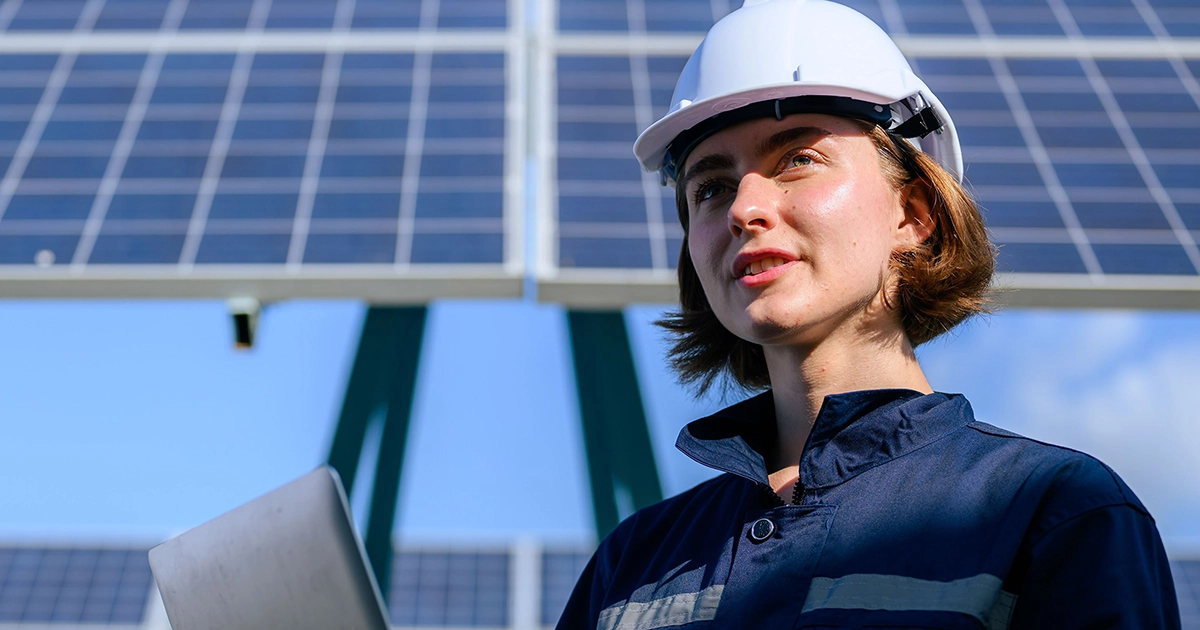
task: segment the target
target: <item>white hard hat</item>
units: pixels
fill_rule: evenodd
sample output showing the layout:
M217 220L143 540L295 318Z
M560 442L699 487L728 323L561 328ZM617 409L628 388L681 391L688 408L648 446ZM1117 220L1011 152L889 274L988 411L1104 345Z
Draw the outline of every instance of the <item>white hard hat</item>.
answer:
M846 116L870 121L910 139L961 181L963 169L960 145L952 119L885 32L865 16L845 6L824 0L746 0L745 5L716 23L687 62L676 85L668 113L640 134L633 150L646 172L661 171L663 185L675 182L676 171L692 148L709 135L741 121L770 116L780 119L793 113L819 113Z

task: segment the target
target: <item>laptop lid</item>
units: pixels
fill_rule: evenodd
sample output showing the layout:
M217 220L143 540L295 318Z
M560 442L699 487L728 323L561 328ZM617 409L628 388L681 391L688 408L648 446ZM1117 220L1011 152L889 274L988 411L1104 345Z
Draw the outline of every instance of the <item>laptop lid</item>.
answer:
M336 472L325 466L157 546L149 551L150 564L173 630L308 629L388 630L387 614L364 549L351 521L345 493Z

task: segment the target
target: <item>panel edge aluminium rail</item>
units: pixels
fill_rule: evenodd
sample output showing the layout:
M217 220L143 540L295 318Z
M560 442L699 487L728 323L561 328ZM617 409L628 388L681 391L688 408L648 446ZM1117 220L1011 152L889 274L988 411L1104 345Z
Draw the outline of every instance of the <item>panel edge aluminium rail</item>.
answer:
M92 266L84 273L74 274L64 270L13 269L0 273L0 299L26 298L185 299L217 299L250 296L266 302L288 299L363 299L375 304L419 304L442 298L514 298L522 295L523 278L495 266L461 265L409 265L407 273L397 273L391 264L365 265L331 265L305 264L299 273L290 273L278 266L242 265L209 265L194 268L190 273L180 273L176 265L150 265L138 266L116 265Z
M999 308L1034 308L1172 310L1200 310L1200 276L1110 275L1094 277L1083 274L1053 274L997 273L994 284L994 300ZM543 277L538 284L539 301L559 303L570 308L596 309L619 308L635 303L678 304L678 289L673 271L669 275L647 270L573 269L563 271L553 277Z

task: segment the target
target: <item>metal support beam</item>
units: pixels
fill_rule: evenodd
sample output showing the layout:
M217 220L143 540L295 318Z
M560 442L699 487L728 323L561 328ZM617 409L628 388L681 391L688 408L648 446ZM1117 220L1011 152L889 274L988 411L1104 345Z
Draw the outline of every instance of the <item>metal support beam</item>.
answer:
M588 463L597 536L603 539L629 512L662 500L662 493L623 314L618 311L593 312L569 311L568 316L580 409Z
M426 307L374 307L369 307L329 456L329 465L339 472L348 495L352 492L362 453L367 426L375 412L385 408L378 455L373 473L372 496L364 543L381 590L386 594L392 553L391 534L394 522L405 446L409 427L426 312Z

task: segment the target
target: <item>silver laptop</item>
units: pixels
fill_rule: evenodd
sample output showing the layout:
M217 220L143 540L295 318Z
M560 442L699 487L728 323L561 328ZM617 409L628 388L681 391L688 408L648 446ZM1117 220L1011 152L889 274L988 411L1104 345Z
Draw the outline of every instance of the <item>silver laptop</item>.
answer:
M221 629L356 630L388 630L386 610L363 548L351 521L345 493L335 471L325 466L149 550L149 560L173 630Z

